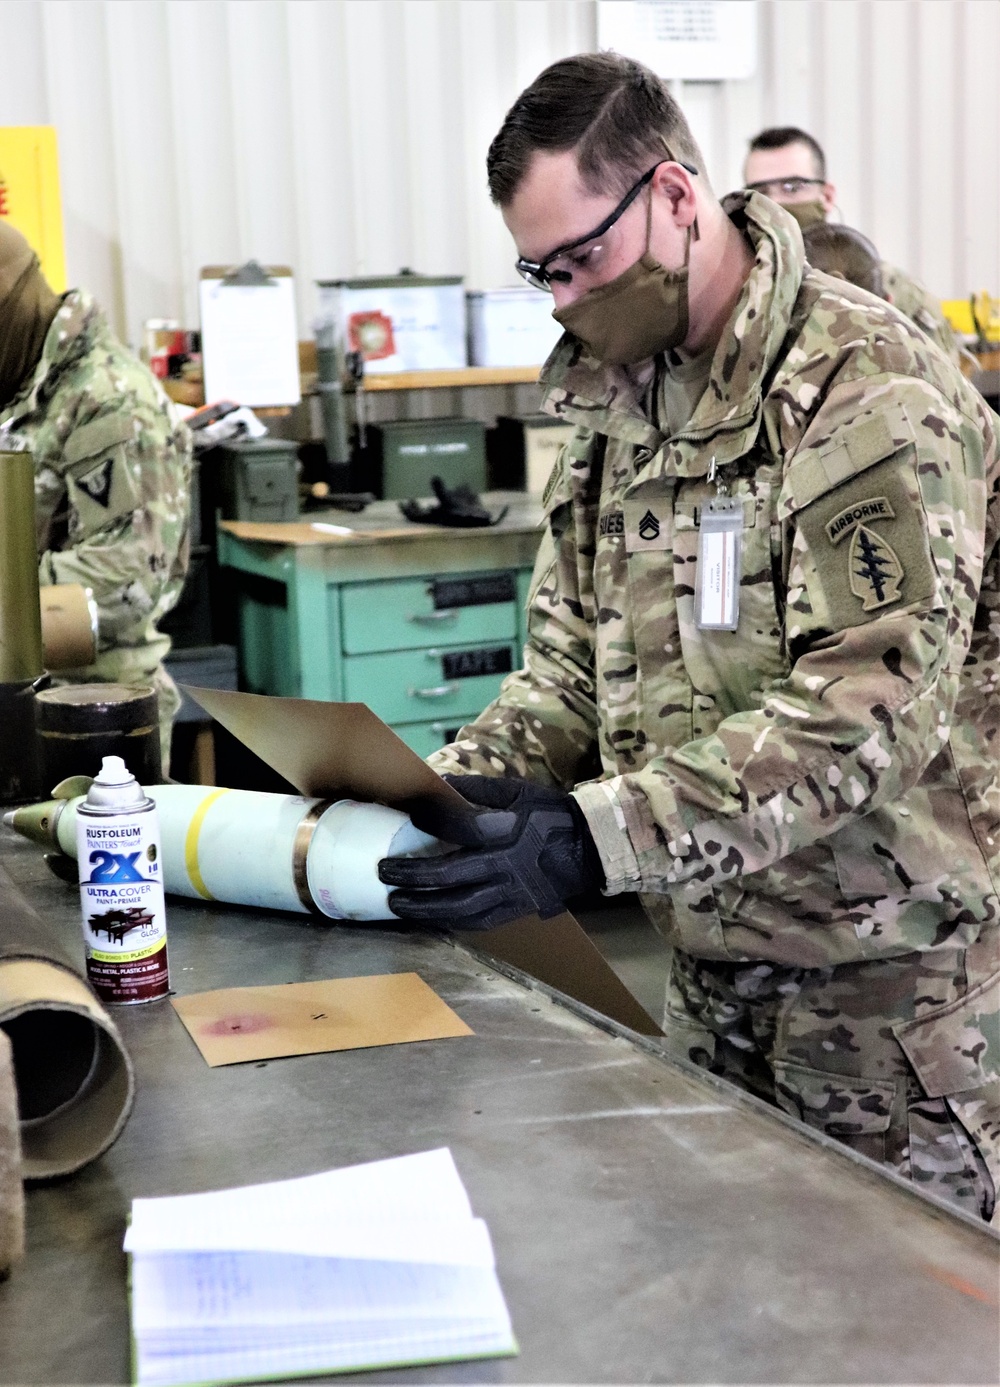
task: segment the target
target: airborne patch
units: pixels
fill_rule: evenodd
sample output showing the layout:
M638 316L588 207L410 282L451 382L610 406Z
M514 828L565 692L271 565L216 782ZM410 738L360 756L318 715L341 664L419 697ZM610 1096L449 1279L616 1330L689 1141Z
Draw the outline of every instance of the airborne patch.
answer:
M827 534L831 542L835 544L845 537L854 526L880 519L895 519L895 513L888 499L883 496L868 499L839 512L826 526Z

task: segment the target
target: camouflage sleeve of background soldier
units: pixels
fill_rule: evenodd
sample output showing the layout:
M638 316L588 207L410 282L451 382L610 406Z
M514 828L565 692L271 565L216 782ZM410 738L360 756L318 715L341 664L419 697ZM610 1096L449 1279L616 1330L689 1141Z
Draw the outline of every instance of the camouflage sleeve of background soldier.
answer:
M724 718L713 734L667 753L638 771L576 789L606 868L609 893L633 889L662 893L695 878L707 887L742 874L757 872L908 791L948 740L960 671L970 644L985 555L995 552L1000 524L1000 465L988 410L973 418L961 412L929 385L886 375L838 387L825 402L788 467L778 510L791 538L786 624L792 669L786 678L765 688L760 708ZM1000 658L1000 629L985 635L984 699ZM859 515L882 517L864 527Z
M67 491L69 529L65 545L42 554L39 569L41 583L80 583L92 588L99 615L99 646L102 650L146 644L151 626L177 600L186 567L190 494L191 451L189 430L170 418L164 405L137 392L96 389L82 395L59 465Z
M942 310L939 302L918 282L898 267L883 261L881 265L884 290L891 303L912 322L916 324L948 357L956 365L960 363L963 353L960 344Z
M568 452L563 448L543 498L547 514L557 513L564 525L546 525L536 562L528 602L528 638L524 653L524 668L507 677L496 700L471 724L461 730L456 741L427 760L440 773L514 776L568 789L598 772L593 638L580 601L576 538L569 515ZM581 457L573 465L588 465Z

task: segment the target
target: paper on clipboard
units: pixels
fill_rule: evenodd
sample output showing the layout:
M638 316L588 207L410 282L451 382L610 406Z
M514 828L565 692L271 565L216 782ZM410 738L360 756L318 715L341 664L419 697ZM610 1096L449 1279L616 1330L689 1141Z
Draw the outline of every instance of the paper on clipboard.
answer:
M240 270L219 266L207 267L200 272L199 297L206 400L229 399L248 406L275 406L296 404L301 400L294 281L289 267L269 266L262 270L251 262Z

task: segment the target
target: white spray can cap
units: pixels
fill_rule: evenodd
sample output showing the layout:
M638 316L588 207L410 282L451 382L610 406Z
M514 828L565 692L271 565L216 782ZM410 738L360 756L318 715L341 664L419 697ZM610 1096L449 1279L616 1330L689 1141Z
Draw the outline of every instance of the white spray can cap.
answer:
M89 788L86 798L86 805L109 810L125 810L147 804L146 794L126 766L121 757L112 755L103 757L101 770Z

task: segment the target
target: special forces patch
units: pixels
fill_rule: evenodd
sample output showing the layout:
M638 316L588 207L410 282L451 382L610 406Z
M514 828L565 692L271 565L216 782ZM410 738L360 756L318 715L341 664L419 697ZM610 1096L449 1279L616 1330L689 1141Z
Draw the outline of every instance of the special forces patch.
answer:
M863 609L867 612L886 607L899 600L901 595L900 586L905 576L904 568L892 546L877 532L870 528L866 521L894 519L895 513L887 497L881 496L864 500L839 512L825 527L830 543L839 544L849 533L851 537L848 555L851 592L863 602Z
M897 607L934 598L937 584L919 485L911 462L902 459L879 462L799 510L797 518L808 545L813 572L806 580L816 621L835 630L861 624Z

